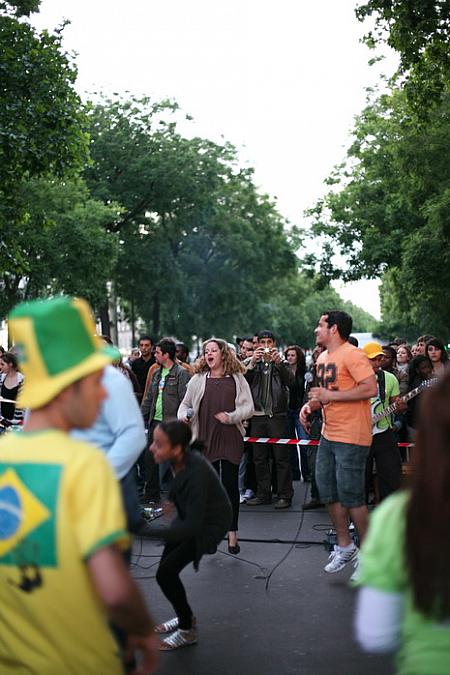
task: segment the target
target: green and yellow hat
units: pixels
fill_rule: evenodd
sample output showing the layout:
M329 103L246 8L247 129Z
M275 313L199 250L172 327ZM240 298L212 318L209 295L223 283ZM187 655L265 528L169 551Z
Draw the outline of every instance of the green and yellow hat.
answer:
M105 344L95 333L95 326L90 307L86 301L78 298L60 297L52 299L37 300L21 304L14 308L9 316L9 328L16 346L20 366L24 376L24 382L17 401L19 407L38 408L44 406L69 385L85 376L101 369L113 361L116 354L115 349Z

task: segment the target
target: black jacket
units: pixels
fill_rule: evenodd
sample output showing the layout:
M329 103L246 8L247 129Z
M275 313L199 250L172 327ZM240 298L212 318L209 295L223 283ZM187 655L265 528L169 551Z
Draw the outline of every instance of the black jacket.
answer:
M209 462L197 450L187 450L186 455L186 465L184 469L175 475L170 488L169 499L176 505L177 515L168 528L157 523L152 523L153 536L163 539L169 543L176 543L186 541L193 538L196 544L196 553L194 563L196 569L203 554L211 554L216 552L217 547L230 527L232 519L232 509L227 495L221 483L217 473Z
M269 416L275 415L286 414L289 406L289 388L294 382L294 377L289 367L286 363L274 364L272 361L269 365L270 379L271 409ZM260 360L252 369L249 365L245 376L250 386L252 394L256 413L265 411L262 404L263 371L267 366Z
M292 410L299 410L302 406L304 397L305 389L305 379L304 381L305 372L302 368L294 374L294 378L293 382L289 387L290 394L289 407Z
M145 386L148 373L149 369L155 362L155 357L150 357L147 361L140 357L132 362L131 366L132 372L136 375L142 394L145 390Z

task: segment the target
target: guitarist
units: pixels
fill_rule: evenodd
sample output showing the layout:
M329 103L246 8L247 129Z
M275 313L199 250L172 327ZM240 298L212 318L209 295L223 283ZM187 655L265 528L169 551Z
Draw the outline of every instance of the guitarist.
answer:
M379 497L381 501L400 487L401 471L401 458L394 433L391 414L378 421L373 427L372 443L367 460L366 479L366 496L368 501L369 488L373 466L373 461L375 458L379 489ZM407 406L399 397L399 383L395 375L382 369L384 354L381 344L374 342L369 342L362 349L369 359L377 379L378 389L378 395L371 399L372 409L379 403L379 408L383 409L397 401L396 412L402 412Z

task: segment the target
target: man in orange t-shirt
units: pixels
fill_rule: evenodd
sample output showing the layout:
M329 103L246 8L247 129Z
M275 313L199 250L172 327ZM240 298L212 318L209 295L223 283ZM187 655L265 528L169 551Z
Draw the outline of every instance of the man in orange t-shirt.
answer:
M377 382L371 365L366 355L347 341L352 329L352 318L345 312L335 310L323 313L315 331L317 344L327 348L317 360L316 371L319 386L311 388L308 403L304 405L300 413L301 423L307 423L310 412L322 407L323 421L322 434L316 461L316 480L321 500L326 504L337 535L337 544L324 570L329 573L339 572L349 561L357 561L358 549L352 541L348 529L348 519L349 513L362 541L367 530L368 516L365 495L365 477L366 463L372 440L370 398L377 394Z

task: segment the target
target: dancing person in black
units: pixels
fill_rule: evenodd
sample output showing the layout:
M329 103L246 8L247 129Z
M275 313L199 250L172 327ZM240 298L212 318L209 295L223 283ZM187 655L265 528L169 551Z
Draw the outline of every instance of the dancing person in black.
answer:
M156 576L160 588L175 610L176 617L156 626L155 631L160 634L173 633L161 641L160 650L169 651L197 643L196 620L187 599L185 589L179 577L180 573L191 561L197 571L202 555L215 553L218 545L229 528L232 516L231 505L217 473L208 461L190 445L192 436L190 428L186 423L179 421L160 422L154 431L153 442L150 448L156 463L170 462L174 478L170 488L169 499L175 506L177 514L170 526L158 529L154 523L154 536L161 536L166 542Z

